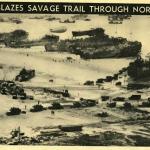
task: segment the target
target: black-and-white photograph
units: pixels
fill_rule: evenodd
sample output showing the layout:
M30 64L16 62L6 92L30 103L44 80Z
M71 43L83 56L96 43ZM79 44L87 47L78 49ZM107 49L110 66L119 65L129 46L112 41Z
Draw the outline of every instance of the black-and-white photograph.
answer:
M150 16L142 15L116 15L66 14L0 14L0 112L0 145L36 145L59 146L150 146L150 49L149 45L150 41Z

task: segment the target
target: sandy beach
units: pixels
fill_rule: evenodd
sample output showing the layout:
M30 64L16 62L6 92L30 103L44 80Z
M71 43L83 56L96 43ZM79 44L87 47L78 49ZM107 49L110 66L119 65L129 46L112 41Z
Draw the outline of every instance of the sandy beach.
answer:
M17 85L23 88L26 94L33 97L33 99L28 98L24 100L15 98L10 94L0 94L1 107L0 112L0 138L9 137L11 131L20 127L21 131L24 132L27 137L36 138L43 132L51 134L51 130L59 130L57 133L62 134L61 136L54 135L50 135L48 140L44 140L39 144L48 145L82 145L86 141L91 138L89 144L94 145L92 142L98 140L99 145L108 145L105 142L101 144L106 134L106 139L108 135L113 139L111 136L115 137L119 136L119 144L115 141L113 145L138 145L138 139L143 139L148 142L150 141L149 136L150 136L149 127L150 123L149 108L143 108L138 106L144 102L146 102L149 97L150 91L149 89L136 90L127 90L128 78L126 81L124 75L120 75L118 79L114 81L105 83L98 85L95 84L96 80L100 78L106 78L106 76L112 76L125 67L129 66L129 63L134 61L134 58L120 58L98 59L81 59L79 55L72 54L65 52L46 52L44 46L33 46L30 48L16 48L4 47L0 45L0 80L6 81L13 81ZM103 27L110 36L120 37L125 37L130 40L137 40L142 42L142 55L146 55L148 52L149 43L147 38L143 41L143 37L149 37L149 32L143 33L144 27L150 27L144 23L139 29L138 25L140 16L133 16L130 21L126 20L122 25L109 25L106 16L89 15L89 17L92 21L86 22L82 20L77 20L76 23L70 25L64 24L67 30L65 33L60 33L60 40L71 38L71 32L74 30L85 30L94 27ZM50 22L44 19L32 19L28 17L22 18L23 23L15 25L11 23L5 22L0 23L1 25L0 32L10 32L19 29L26 30L29 34L28 40L36 40L42 37L46 34L50 33L50 29L62 25L56 20ZM23 68L28 70L32 69L35 70L35 76L32 78L24 82L15 81L16 77ZM72 107L76 102L80 102L82 99L91 100L98 102L94 106L74 108ZM71 125L82 126L82 131L69 133L60 131L60 125L61 126L69 126ZM10 116L5 114L7 113L11 107L18 107L24 112L19 115ZM32 112L31 108L38 104L43 106L45 110L38 112ZM124 101L117 101L115 107L110 107L109 104L117 97L123 97ZM51 110L53 102L58 102L64 108L62 109ZM135 109L131 110L125 110L123 107L125 102L130 102ZM129 96L141 94L141 99L130 101ZM69 97L56 93L61 92L66 90L69 92ZM94 85L84 85L87 80L94 81ZM102 101L102 96L110 96L107 101ZM121 81L122 85L117 86L116 83ZM82 22L85 28L81 29L80 26ZM101 116L101 113L107 113L105 117ZM148 16L144 16L142 20L146 20ZM81 140L85 141L82 143L78 142ZM108 139L109 145L112 145ZM127 25L131 27L127 28L126 29ZM68 57L72 58L69 61ZM131 34L131 28L133 33Z

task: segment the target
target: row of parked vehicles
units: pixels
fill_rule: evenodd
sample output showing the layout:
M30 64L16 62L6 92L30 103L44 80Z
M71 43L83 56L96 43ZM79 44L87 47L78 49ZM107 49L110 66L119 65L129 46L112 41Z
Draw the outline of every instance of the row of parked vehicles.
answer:
M108 76L104 77L106 78L100 78L95 81L97 82L95 82L91 80L89 80L85 81L84 85L94 86L94 84L99 85L106 82L110 82L115 81L123 77L121 75L128 70L127 69L125 66L123 69L122 67L122 69L118 71L119 72L115 74L111 76L112 75ZM116 81L116 86L121 86L121 82L119 80L117 83Z
M30 110L30 112L40 112L48 109L53 110L64 109L64 107L61 103L57 102L54 102L48 107L47 108L40 104L39 103L35 105L34 104ZM85 99L81 98L79 102L74 102L71 106L70 104L70 108L74 108L87 107L91 107L96 105L97 103L97 101L90 99ZM15 107L11 107L13 108L10 108L9 112L8 112L5 114L9 116L12 115L20 115L21 113L25 114L27 112L20 110L22 109Z
M124 97L119 96L112 99L110 96L105 95L107 96L103 95L102 97L101 95L101 100L104 101L110 100L111 99L114 101L125 101L126 98ZM141 99L141 95L137 94L133 94L135 95L131 95L131 96L127 98L130 100L140 100Z
M107 103L107 106L110 107L116 107L116 103L119 102L124 102L124 103L123 107L126 108L132 108L133 104L132 106L132 101L136 101L140 101L141 99L141 95L139 94L133 94L135 95L130 95L132 96L128 97L128 101L129 99L131 102L124 101L127 99L124 97L116 97L112 99L110 96L101 96L101 100L104 101L111 101ZM137 105L140 107L150 107L150 97L148 97L147 100L141 101L141 104Z

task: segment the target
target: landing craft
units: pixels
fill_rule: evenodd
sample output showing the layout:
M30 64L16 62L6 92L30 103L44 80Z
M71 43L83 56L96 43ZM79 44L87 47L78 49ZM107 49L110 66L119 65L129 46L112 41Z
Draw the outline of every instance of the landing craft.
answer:
M58 27L60 28L50 29L51 32L56 33L63 33L67 31L67 28L65 27Z

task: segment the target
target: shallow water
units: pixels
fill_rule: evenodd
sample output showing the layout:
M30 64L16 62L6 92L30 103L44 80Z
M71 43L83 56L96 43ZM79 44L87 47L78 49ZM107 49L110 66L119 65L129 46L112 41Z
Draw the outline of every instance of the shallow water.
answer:
M132 16L130 20L128 19L123 21L123 24L109 24L107 18L107 16L91 15L88 18L92 19L90 21L78 20L74 23L61 23L60 24L58 20L52 21L48 21L45 19L29 19L26 14L26 17L22 17L21 14L19 17L22 19L23 23L19 24L12 23L8 22L0 22L0 27L1 25L0 31L1 33L5 32L9 32L18 29L22 29L26 30L29 34L29 40L38 39L42 37L46 34L51 34L59 35L61 39L65 39L72 38L72 31L85 30L92 28L100 27L104 28L106 33L111 36L125 37L129 40L137 40L141 42L143 46L142 51L143 55L145 55L150 52L149 47L149 39L150 33L149 29L150 23L150 17L148 16ZM51 33L49 29L54 29L60 27L66 27L67 31L63 33ZM55 17L57 17L64 18L62 15L55 15ZM65 18L71 16L72 15L65 15ZM3 15L4 18L8 16L4 15ZM32 15L28 16L31 17L31 16Z
M18 49L14 51L9 48L5 48L7 49L1 49L0 54L0 63L12 66L23 67L25 66L26 68L35 69L37 73L38 72L39 72L50 75L55 79L55 83L58 84L82 84L87 80L92 80L96 81L96 79L104 77L108 75L113 75L113 74L118 72L122 67L127 67L130 61L131 63L132 59L106 59L88 60L84 60L80 59L80 57L73 54L53 52L40 52L34 53L36 52L30 52L29 56L26 55L27 49L26 52L21 52L20 53L21 49L18 50ZM65 59L69 56L70 56L74 58L75 60L71 62L70 62ZM37 79L36 77L35 82L39 82ZM10 72L11 75L11 73L9 70L8 73Z

